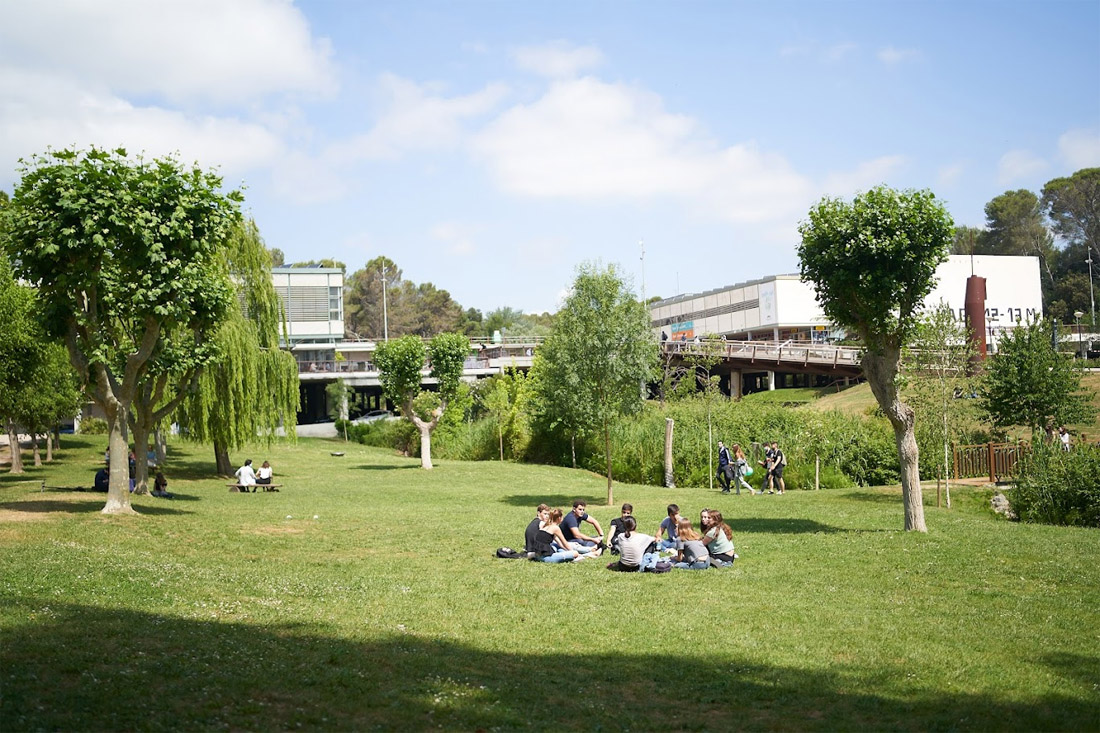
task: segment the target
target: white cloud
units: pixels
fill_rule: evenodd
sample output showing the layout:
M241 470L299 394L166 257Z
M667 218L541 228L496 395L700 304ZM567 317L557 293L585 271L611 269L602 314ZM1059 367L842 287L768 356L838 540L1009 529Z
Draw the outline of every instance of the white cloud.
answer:
M110 2L10 0L0 5L0 64L30 68L89 84L103 86L118 94L134 93L160 95L174 101L196 99L237 102L275 92L331 93L337 86L329 41L313 37L304 15L287 0L156 0L114 0Z
M515 194L534 197L586 199L590 200L676 196L729 220L746 221L767 219L793 211L806 200L811 188L809 181L794 171L782 156L759 149L750 142L723 148L708 137L694 119L665 111L660 98L652 92L620 84L609 84L589 77L577 80L554 82L543 97L531 104L514 106L491 123L475 140L475 148L487 162L500 188Z
M205 167L219 166L228 178L276 158L283 149L282 141L263 126L237 118L186 114L180 111L152 106L140 107L107 92L55 77L0 68L0 126L5 132L0 138L0 161L9 162L55 147L77 146L124 147L133 155L144 152L157 157L178 151L183 162L197 161ZM9 171L0 171L1 181Z
M946 187L951 187L957 184L966 170L966 166L962 163L955 163L942 166L938 169L937 177L938 185Z
M877 53L877 58L883 63L889 65L895 65L904 62L920 59L920 52L914 49L902 49L891 46L887 46L880 49Z
M519 68L550 78L563 78L574 77L580 72L600 65L603 60L602 52L594 46L576 46L566 41L559 40L542 45L523 47L513 50L513 56Z
M1045 160L1026 150L1013 150L1004 154L999 161L997 180L999 185L1008 185L1041 174L1049 167Z
M466 257L473 254L476 249L473 240L473 233L468 227L456 222L440 222L433 226L430 233L432 237L444 243L449 254Z
M857 44L850 43L845 43L835 44L824 49L824 58L829 61L837 62L842 60L857 49Z
M496 108L508 91L504 84L491 84L472 94L448 97L435 93L432 85L424 85L390 74L384 74L379 79L381 94L384 99L384 110L370 131L334 147L331 155L336 158L377 159L395 158L408 151L444 148L454 146L463 137L463 126L468 120L482 116Z
M829 196L844 197L849 197L858 192L866 190L880 184L888 184L890 177L896 174L906 162L906 157L899 155L889 155L862 162L855 168L849 171L834 173L826 177L824 184L825 191Z
M1100 132L1094 129L1075 129L1065 132L1058 140L1059 153L1063 161L1074 170L1082 168L1100 166Z

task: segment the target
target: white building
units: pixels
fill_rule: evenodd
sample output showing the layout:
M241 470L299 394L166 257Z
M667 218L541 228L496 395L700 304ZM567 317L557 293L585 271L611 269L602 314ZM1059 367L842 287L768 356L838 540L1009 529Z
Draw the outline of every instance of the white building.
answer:
M655 334L663 332L672 340L709 335L720 335L732 340L805 341L828 340L838 336L817 303L813 283L803 282L797 274L772 276L696 294L685 294L655 302L649 308ZM999 335L1016 323L1042 314L1042 298L1038 257L953 255L936 270L937 285L925 300L926 308L945 301L961 319L963 313L967 278L972 274L986 278L986 322L988 343L994 346Z

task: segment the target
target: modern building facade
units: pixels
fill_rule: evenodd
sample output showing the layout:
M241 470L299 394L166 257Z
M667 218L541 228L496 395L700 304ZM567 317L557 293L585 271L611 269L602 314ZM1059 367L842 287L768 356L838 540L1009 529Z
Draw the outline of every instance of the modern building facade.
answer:
M672 340L709 336L723 336L731 340L754 340L808 342L830 341L844 337L825 316L816 300L814 286L794 274L787 273L722 287L702 293L684 294L653 303L650 307L651 325L658 336L663 332ZM925 307L933 307L943 300L959 318L963 317L967 278L974 274L986 279L986 340L994 348L999 335L1019 322L1042 315L1042 298L1038 258L1019 256L977 256L953 255L936 270L937 285L924 301Z

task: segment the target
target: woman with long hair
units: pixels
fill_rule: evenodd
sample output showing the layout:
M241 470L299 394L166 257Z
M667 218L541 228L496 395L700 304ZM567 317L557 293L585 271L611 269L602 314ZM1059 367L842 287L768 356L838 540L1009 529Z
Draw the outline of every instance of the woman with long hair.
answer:
M701 540L701 536L693 527L689 519L681 518L677 530L677 557L672 567L683 569L707 569L709 565L709 553L706 546Z
M745 474L748 467L748 463L744 452L740 445L735 443L730 448L733 457L731 463L733 475L733 480L737 488L737 494L740 494L740 489L742 486L747 489L751 496L757 493L749 483L745 480Z
M550 563L557 563L577 560L585 556L579 551L572 548L565 538L560 528L560 524L564 516L560 509L555 508L550 511L548 521L538 531L535 538L533 560Z
M707 547L710 557L721 566L730 566L735 558L732 540L732 530L724 521L722 514L716 510L709 510L709 526L702 539L703 544Z
M651 564L655 564L658 558L658 554L649 552L650 547L655 543L656 539L652 536L636 531L637 523L633 516L627 516L622 519L624 530L619 545L620 559L616 562L609 564L608 569L612 570L630 572L637 572Z

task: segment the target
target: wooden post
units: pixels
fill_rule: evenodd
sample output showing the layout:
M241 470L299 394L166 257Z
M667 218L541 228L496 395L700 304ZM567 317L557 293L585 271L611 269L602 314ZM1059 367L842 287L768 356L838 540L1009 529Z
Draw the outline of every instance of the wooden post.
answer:
M666 418L665 445L664 457L665 467L665 484L666 488L675 488L675 484L673 470L672 447L674 422L673 418Z
M815 454L815 490L820 490L820 459L819 455Z
M996 483L996 475L994 457L994 444L990 442L987 444L988 448L989 474L990 478L990 483Z
M952 458L954 473L957 480L960 476L959 467L959 460L957 448L956 444L952 444Z

